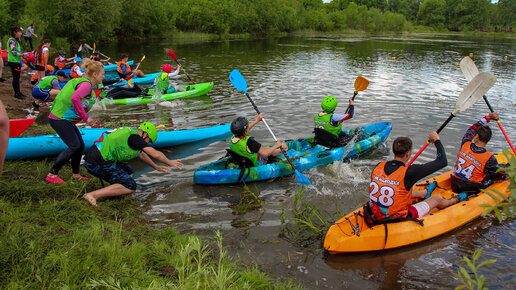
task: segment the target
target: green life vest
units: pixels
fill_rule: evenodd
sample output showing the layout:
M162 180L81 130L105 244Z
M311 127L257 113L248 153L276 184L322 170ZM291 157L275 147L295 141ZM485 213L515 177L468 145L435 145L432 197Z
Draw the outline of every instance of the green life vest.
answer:
M58 76L49 76L45 77L38 82L37 86L42 89L51 89L53 88L52 83L53 80L58 78L56 77Z
M114 162L121 162L128 161L138 156L141 151L132 149L128 144L128 140L131 135L138 135L138 132L132 129L126 127L124 128L120 128L110 132L105 135L101 145L100 152L104 160Z
M169 86L168 73L164 72L160 73L155 79L156 89L157 90L162 93L166 92L168 90Z
M258 158L259 154L257 153L251 153L248 148L247 143L250 137L251 136L247 136L243 139L238 138L233 135L230 140L230 149L241 156L245 157L249 159L253 162L254 166L258 166Z
M67 83L63 88L58 94L53 102L50 110L52 114L62 119L64 115L69 109L73 107L72 100L72 96L76 90L76 88L80 83L87 82L91 82L86 78L74 78L67 82ZM92 97L96 96L95 95L92 89Z
M339 122L337 126L332 125L331 122L332 113L320 112L322 113L317 114L314 119L315 123L315 128L318 128L323 129L328 132L338 137L342 130L342 122Z
M19 42L14 38L12 38L12 37L8 39L8 50L7 48L8 54L8 62L19 63L20 63L21 50L21 46ZM15 41L15 53L16 51L18 55L16 57L12 52L9 44L11 40Z

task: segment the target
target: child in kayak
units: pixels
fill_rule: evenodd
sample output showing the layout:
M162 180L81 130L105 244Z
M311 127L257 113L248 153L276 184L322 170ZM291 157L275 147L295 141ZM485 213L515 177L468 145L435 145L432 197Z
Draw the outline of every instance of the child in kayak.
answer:
M441 142L437 132L431 132L428 139L435 145L437 152L436 160L423 164L413 164L407 167L405 164L410 159L412 152L412 141L407 137L399 137L395 139L392 146L392 150L394 154L394 160L381 162L372 170L369 194L370 199L368 205L371 210L373 219L386 221L396 218L416 218L423 217L435 208L443 209L465 199L467 195L461 194L449 199L445 199L440 195L430 196L437 185L437 182L430 183L426 190L411 190L412 186L421 179L443 168L447 165L445 150ZM412 205L412 198L423 198L424 200Z
M172 166L182 170L183 163L179 160L170 160L161 152L150 146L148 142L153 143L157 140L157 131L155 126L149 122L143 122L137 131L129 128L123 128L117 129L107 132L101 136L101 146L94 145L89 150L85 157L85 166L89 173L109 182L112 185L87 193L82 196L91 206L97 206L96 202L98 198L117 196L134 193L136 187L136 182L132 177L133 171L131 167L125 162L137 157L156 170L163 172L169 171ZM167 165L165 166L154 163L150 157Z
M496 181L505 178L504 172L497 172L499 166L496 157L485 148L491 138L492 134L490 127L486 125L490 120L498 120L499 116L496 112L492 112L468 128L461 142L461 148L457 156L457 159L451 179L452 190L455 192L465 192L469 194L475 194L492 184Z
M352 98L349 99L349 105L345 114L335 114L334 111L336 108L338 103L335 97L329 96L324 98L321 104L323 111L317 114L314 118L314 123L315 143L331 148L335 148L344 146L351 140L352 136L342 132L342 122L352 118L354 114L354 102Z
M283 142L277 141L273 147L264 147L252 137L247 134L251 129L265 117L260 113L253 122L249 123L245 117L237 117L231 124L230 131L234 134L231 138L229 144L230 150L243 157L248 159L256 166L267 164L267 159L271 156L273 157L281 154L280 146L287 152L288 146Z
M74 61L73 61L77 56L75 53L74 57L68 58L66 58L66 52L64 51L60 51L59 54L59 56L54 59L54 64L57 68L57 69L61 70L66 68L70 68L74 63Z
M117 62L117 71L120 77L124 79L128 79L132 76L146 77L145 76L145 75L141 70L137 69L133 71L132 72L130 67L127 63L128 59L128 55L126 54L122 54L121 59L121 61ZM139 63L135 64L138 65Z
M109 62L110 58L109 57L105 59L101 59L100 56L100 54L97 50L96 53L95 51L91 57L91 59L95 61L99 61L104 65L111 65L113 64Z
M84 73L83 73L81 68L82 68L83 61L82 58L78 57L75 57L74 60L75 64L71 67L70 74L71 78L79 78L83 77Z
M186 76L185 74L180 75L179 72L182 65L178 65L177 69L172 73L173 67L169 64L164 64L162 67L162 73L157 76L154 81L155 90L159 91L162 94L168 94L173 93L179 91L186 91L182 86L178 85L174 82L171 81L171 80Z

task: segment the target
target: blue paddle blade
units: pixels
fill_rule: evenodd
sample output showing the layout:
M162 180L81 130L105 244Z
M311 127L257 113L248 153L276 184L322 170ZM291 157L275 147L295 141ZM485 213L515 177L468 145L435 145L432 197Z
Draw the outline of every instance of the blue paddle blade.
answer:
M236 69L235 69L230 73L229 78L231 82L234 86L237 89L244 92L245 93L247 93L247 85L246 81L240 72Z
M297 176L297 182L305 185L311 185L311 183L309 179L305 176L302 174L296 169L295 172Z

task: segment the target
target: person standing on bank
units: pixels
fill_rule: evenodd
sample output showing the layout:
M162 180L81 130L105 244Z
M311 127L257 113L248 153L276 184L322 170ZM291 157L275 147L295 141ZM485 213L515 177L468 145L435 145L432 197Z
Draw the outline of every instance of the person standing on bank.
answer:
M18 99L23 99L26 97L21 93L20 88L21 62L21 58L22 54L21 49L21 43L20 39L22 32L20 26L14 26L11 30L11 36L8 40L8 65L11 69L12 73L12 84L14 91L14 97Z
M25 42L27 42L28 41L30 45L30 49L32 52L33 48L32 41L32 36L37 37L35 38L39 37L34 33L34 24L32 24L28 27L27 28L24 37Z
M105 74L103 65L99 62L93 61L87 59L84 61L85 67L85 77L71 79L57 95L51 107L49 118L49 122L52 127L69 148L59 154L53 166L47 176L46 181L57 184L65 182L58 176L59 169L71 159L73 179L88 180L89 178L84 176L79 173L81 157L85 146L81 134L75 124L76 115L89 126L96 125L96 121L88 117L87 113L83 105L83 98L95 97L93 89L97 88L104 78Z

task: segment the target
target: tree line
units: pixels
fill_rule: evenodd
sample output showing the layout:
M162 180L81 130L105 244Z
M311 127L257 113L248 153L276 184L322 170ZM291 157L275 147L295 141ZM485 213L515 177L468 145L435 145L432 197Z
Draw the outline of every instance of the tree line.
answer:
M80 0L5 0L0 2L0 34L6 36L12 26L19 25L25 28L33 22L36 26L36 32L50 39L58 37L66 38L70 41L89 40L107 40L120 37L124 38L145 37L167 37L178 31L208 33L221 35L238 34L260 35L309 30L325 32L333 32L354 30L375 33L412 31L416 26L425 26L436 31L501 31L510 32L516 21L516 0L499 0L497 4L487 0L334 0L326 4L321 0L124 0L98 0L94 1Z

